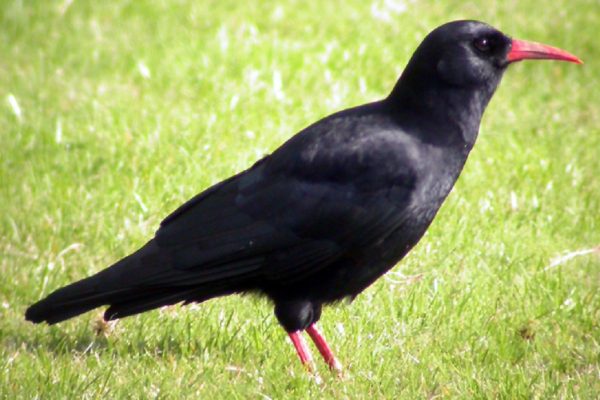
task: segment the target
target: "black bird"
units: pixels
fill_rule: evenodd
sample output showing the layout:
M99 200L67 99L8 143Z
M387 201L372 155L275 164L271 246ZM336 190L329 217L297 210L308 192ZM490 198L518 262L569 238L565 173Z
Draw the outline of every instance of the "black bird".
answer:
M57 290L26 310L26 319L33 322L57 323L100 306L109 305L104 315L105 320L114 320L170 304L200 302L216 297L238 293L261 293L273 301L277 320L288 333L303 364L312 369L312 359L301 333L306 330L331 369L341 370L341 366L315 325L321 315L322 306L358 295L405 256L423 235L455 183L475 142L483 112L497 87L505 70L511 63L525 59L552 59L581 63L578 58L562 50L539 44L512 39L487 24L475 21L456 21L440 26L429 34L417 49L389 96L383 100L335 113L304 129L276 150L246 170L207 189L181 206L165 219L152 239L137 251L97 274Z

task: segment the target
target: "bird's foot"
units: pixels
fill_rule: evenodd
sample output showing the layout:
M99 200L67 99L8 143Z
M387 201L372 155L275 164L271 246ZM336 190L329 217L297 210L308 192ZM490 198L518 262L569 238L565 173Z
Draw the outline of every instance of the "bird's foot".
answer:
M338 359L335 356L321 333L318 329L315 324L311 324L306 330L325 361L331 370L335 373L338 378L344 378L344 374L342 366ZM310 351L302 335L302 331L288 332L288 334L304 367L309 371L314 378L317 384L321 384L322 380L317 371Z
M288 333L288 334L292 342L303 365L309 372L314 373L316 369L311 353L302 335L302 331L296 331Z
M338 359L336 358L331 349L327 343L324 337L318 329L314 323L307 328L307 331L325 361L329 367L339 378L343 378L344 375L342 366Z

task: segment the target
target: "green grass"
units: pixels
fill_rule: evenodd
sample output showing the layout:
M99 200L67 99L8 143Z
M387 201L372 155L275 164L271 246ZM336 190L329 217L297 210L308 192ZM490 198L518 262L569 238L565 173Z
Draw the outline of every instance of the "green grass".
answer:
M568 252L600 246L600 85L599 4L594 0L531 2L303 1L268 2L210 1L4 1L0 6L0 396L6 398L266 398L597 398L600 394L600 259L592 254L576 257L548 270L551 260ZM424 239L402 263L351 303L326 309L321 325L346 367L346 378L337 380L318 362L324 382L319 386L304 372L265 299L226 297L194 307L163 309L120 321L106 336L93 333L99 310L54 327L34 326L22 320L26 306L58 287L103 268L142 245L153 233L163 216L200 190L246 167L312 121L337 110L386 96L415 47L429 30L446 21L460 18L482 19L519 38L545 42L570 50L585 60L584 67L550 62L522 63L511 68L485 115L478 143L456 187Z

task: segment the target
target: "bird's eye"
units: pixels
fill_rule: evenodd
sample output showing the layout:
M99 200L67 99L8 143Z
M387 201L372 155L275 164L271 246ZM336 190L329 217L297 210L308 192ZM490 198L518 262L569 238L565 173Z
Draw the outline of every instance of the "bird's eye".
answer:
M473 44L476 49L484 53L486 53L490 52L491 48L490 40L487 38L478 38L474 40Z

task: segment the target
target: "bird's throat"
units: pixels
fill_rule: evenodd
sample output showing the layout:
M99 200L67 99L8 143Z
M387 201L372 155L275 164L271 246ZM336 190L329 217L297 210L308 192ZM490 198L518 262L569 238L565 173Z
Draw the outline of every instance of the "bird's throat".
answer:
M403 127L427 142L460 146L470 150L475 143L483 113L494 91L484 90L470 90L453 87L425 87L404 89L400 80L391 95L386 99L403 125L408 124L413 125Z

